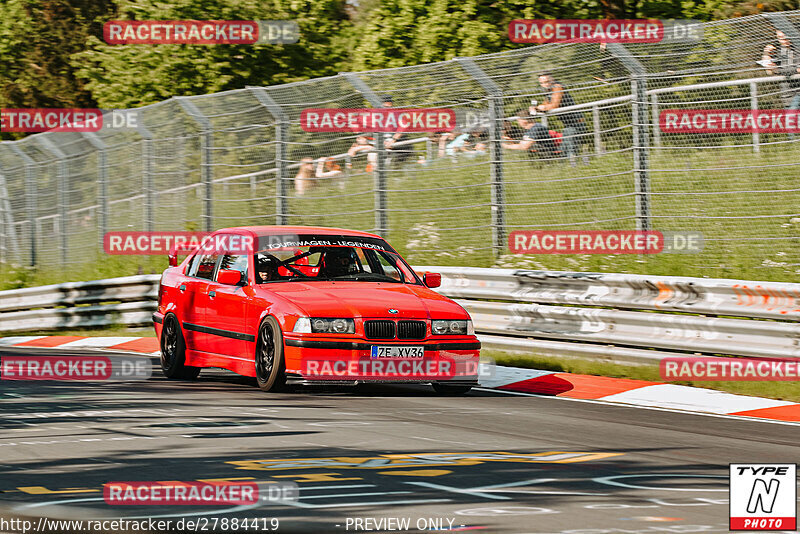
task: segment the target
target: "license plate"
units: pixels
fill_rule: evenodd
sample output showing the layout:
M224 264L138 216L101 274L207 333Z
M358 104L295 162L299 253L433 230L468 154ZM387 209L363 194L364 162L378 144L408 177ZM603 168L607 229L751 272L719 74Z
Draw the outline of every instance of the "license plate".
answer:
M387 346L373 345L371 348L371 359L422 359L424 356L424 346Z

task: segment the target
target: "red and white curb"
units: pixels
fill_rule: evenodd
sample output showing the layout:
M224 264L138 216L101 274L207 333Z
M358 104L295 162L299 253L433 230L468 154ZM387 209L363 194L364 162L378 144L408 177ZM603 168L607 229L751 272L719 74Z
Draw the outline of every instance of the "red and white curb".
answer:
M501 367L497 366L494 378L481 380L481 387L514 392L553 396L575 399L600 401L645 407L746 417L792 422L800 422L800 404L787 401L733 394L715 390L664 383L537 370Z
M624 404L634 406L723 415L746 417L789 422L800 422L800 404L785 401L727 393L714 390L664 383L498 366L491 378L481 378L481 387L504 391ZM135 352L153 355L159 355L159 346L157 338L54 336L17 336L0 338L0 346L31 347L58 349L100 349Z
M11 336L0 338L0 346L34 347L41 348L76 349L84 348L99 349L106 349L118 351L128 351L156 355L160 354L160 347L157 338L153 337L93 337L71 336Z

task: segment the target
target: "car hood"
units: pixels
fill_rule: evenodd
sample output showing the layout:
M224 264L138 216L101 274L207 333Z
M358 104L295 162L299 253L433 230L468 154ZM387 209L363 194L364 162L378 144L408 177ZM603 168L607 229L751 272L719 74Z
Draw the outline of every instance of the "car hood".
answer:
M426 287L394 283L352 282L293 282L284 284L273 284L262 286L262 290L285 299L298 307L312 317L408 318L418 319L433 318L467 318L468 314L458 304ZM396 309L398 314L389 313L388 309Z

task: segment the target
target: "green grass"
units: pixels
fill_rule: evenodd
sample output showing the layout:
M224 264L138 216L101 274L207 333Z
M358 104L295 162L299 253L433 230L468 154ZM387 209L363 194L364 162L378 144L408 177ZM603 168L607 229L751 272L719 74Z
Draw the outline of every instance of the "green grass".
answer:
M796 168L799 150L792 145L764 146L757 156L748 147L651 151L651 211L654 230L701 231L707 239L701 254L619 255L495 255L491 247L489 162L486 157L435 160L427 165L414 164L390 170L388 179L389 241L413 264L455 265L736 278L754 280L799 281L800 221L790 216L800 207ZM624 230L635 229L632 160L630 151L608 154L573 168L562 161L543 163L507 151L504 167L507 229L581 229ZM47 237L48 247L40 251L41 265L36 268L0 266L0 289L146 273L159 273L167 266L165 257L107 256L97 249L97 229L89 225L74 228L66 264L63 268L55 237ZM356 171L346 178L324 179L305 196L289 198L290 224L332 226L369 230L375 228L373 175ZM215 185L214 227L274 223L274 181L262 181L252 190L248 184ZM198 195L190 193L161 201L170 205L157 210L156 229L193 230L200 228L202 205ZM111 214L113 228L141 229L141 216L135 209L121 209ZM753 192L761 190L784 190L768 194Z
M523 354L489 350L482 350L481 355L493 358L498 365L529 368L579 374L602 376L660 382L664 382L660 375L658 366L646 364L636 365L621 364L605 361L574 357L565 357ZM789 401L800 402L800 383L788 381L728 381L710 382L688 381L675 381L670 383L723 391L736 394L770 398Z

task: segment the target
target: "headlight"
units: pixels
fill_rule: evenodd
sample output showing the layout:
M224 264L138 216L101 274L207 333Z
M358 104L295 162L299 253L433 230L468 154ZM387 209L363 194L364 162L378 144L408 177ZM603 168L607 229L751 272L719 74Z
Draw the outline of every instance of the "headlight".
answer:
M433 320L431 325L432 333L438 335L470 335L475 333L471 321L467 320Z
M311 333L311 326L310 319L306 317L302 317L297 320L293 329L293 332L298 333Z
M300 318L296 323L293 331L299 333L327 333L350 334L355 333L355 325L353 319L337 318Z

